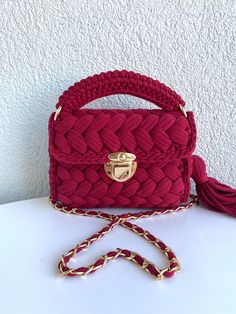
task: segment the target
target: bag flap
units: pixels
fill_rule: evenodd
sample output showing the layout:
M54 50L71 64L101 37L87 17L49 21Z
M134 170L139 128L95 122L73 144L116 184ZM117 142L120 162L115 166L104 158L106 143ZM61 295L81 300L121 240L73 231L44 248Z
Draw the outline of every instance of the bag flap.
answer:
M144 109L123 110L93 109L82 109L74 113L66 112L55 121L53 120L54 112L51 116L49 122L49 152L52 157L61 162L72 164L84 164L97 163L102 164L108 160L108 155L112 152L123 151L135 154L137 161L148 163L163 159L178 159L191 155L195 147L196 139L196 132L194 119L192 111L187 113L187 118L180 112L168 112L157 109L150 110Z

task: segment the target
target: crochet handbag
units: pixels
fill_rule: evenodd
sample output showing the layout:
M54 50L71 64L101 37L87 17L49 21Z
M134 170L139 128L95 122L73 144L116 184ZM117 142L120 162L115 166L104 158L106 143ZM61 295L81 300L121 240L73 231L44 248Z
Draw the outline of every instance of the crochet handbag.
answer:
M219 182L215 179L207 176L204 161L196 155L192 155L196 144L196 130L193 112L184 112L185 104L181 97L168 87L156 80L133 72L115 70L86 78L72 86L60 97L56 106L57 110L50 117L48 126L49 130L49 144L50 166L49 172L50 186L50 204L58 210L71 214L103 218L110 221L105 227L62 256L58 266L60 274L67 276L84 275L94 272L104 266L108 261L119 257L123 257L133 262L158 279L170 277L181 268L173 251L158 238L128 220L175 212L185 208L189 208L200 200L208 207L216 211L236 216L236 190ZM107 233L116 225L120 225L132 231L146 239L162 252L167 260L167 267L161 269L137 253L127 249L117 248L98 258L92 265L72 269L68 264L72 257L77 254ZM145 109L112 109L80 109L85 105L96 99L115 94L129 94L150 101L159 108L151 110ZM190 177L194 178L198 196L191 196L189 203L190 191ZM109 207L121 208L119 215L108 213L93 208L111 208ZM124 212L123 208L141 208L140 212L136 213Z

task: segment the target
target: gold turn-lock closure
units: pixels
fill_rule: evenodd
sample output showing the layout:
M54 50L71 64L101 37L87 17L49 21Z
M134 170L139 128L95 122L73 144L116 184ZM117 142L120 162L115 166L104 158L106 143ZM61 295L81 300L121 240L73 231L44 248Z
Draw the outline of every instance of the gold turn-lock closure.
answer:
M105 163L104 166L105 171L108 176L112 179L118 182L123 182L127 180L133 176L136 170L137 166L137 162L135 162L136 157L134 154L125 152L116 152L108 155L109 162Z

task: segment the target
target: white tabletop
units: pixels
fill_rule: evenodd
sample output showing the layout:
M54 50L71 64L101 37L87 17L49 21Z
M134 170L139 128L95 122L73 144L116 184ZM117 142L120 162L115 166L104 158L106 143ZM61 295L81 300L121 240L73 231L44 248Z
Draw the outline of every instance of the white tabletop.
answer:
M181 272L170 279L158 281L127 260L120 259L110 262L102 269L83 278L79 277L59 277L57 273L57 264L61 255L105 225L106 221L94 218L78 217L58 212L49 205L47 198L36 199L0 205L0 246L1 250L0 269L0 313L8 314L67 313L95 314L138 313L213 314L236 314L235 284L236 280L236 219L203 209L199 206L178 213L138 220L138 224L160 238L174 250L181 264ZM93 262L99 256L116 247L127 248L138 252L160 265L164 267L162 258L151 245L133 233L118 226L86 251L82 253L78 263L83 266Z

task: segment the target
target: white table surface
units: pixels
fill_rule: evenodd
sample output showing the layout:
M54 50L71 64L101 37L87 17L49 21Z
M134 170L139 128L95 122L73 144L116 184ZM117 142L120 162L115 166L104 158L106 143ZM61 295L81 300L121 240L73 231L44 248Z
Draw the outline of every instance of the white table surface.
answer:
M61 255L105 225L106 221L94 218L78 217L58 212L49 205L46 197L30 200L0 205L0 246L1 250L0 269L0 313L4 314L71 313L91 314L141 313L222 314L236 314L236 298L235 294L236 276L236 219L203 209L199 206L178 213L138 220L138 224L160 238L174 250L181 263L181 272L170 279L158 281L129 261L120 259L110 262L102 269L83 278L77 277L59 277L57 273L57 264ZM112 232L90 247L77 261L81 266L93 262L97 256L117 247L128 248L139 252L151 260L163 266L164 261L152 246L133 233L118 226Z

